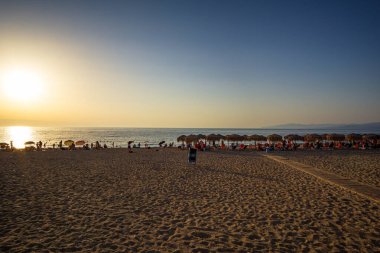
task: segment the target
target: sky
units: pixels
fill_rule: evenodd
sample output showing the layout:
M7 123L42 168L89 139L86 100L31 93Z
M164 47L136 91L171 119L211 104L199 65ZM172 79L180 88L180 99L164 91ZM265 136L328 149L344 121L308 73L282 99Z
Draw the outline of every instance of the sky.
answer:
M209 1L160 0L118 1L76 1L0 0L0 125L77 126L160 127L190 127L251 128L290 123L316 124L321 123L360 123L380 121L380 1Z

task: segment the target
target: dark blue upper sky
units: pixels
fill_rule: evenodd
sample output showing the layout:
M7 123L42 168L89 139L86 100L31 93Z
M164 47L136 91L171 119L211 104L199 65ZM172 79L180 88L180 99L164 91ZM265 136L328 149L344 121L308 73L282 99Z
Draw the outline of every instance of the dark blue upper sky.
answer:
M239 119L242 126L252 126L275 123L300 122L310 123L321 122L359 122L380 120L380 115L375 108L380 108L379 96L380 90L380 1L178 1L152 1L1 1L0 19L2 32L11 30L15 32L27 29L34 36L46 36L64 41L90 56L113 65L117 73L133 73L140 82L142 89L150 89L162 96L188 96L194 89L200 94L209 94L208 99L223 108L221 101L244 102L244 107L256 107L271 102L268 114L283 113L280 109L293 111L279 120L256 115L257 121ZM114 84L121 94L125 82ZM306 116L309 112L316 115L315 119ZM250 117L248 112L238 117ZM203 101L195 95L195 102Z

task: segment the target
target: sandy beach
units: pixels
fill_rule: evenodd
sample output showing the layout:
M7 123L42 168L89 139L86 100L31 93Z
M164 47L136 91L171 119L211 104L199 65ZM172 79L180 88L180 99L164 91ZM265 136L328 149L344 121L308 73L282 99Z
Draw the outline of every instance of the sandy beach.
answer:
M0 152L0 251L5 252L204 252L295 252L375 252L380 250L380 204L354 193L324 182L314 177L268 159L253 151L242 156L237 152L224 153L199 152L197 165L187 165L187 152L175 149L140 150L130 153L125 149L86 151L6 152ZM379 186L379 172L380 152L334 152L319 153L287 152L290 158L356 178L360 181Z
M320 151L316 151L295 152L285 152L277 153L291 159L315 167L319 169L328 171L357 181L363 183L375 186L380 188L380 151L376 150L340 150Z

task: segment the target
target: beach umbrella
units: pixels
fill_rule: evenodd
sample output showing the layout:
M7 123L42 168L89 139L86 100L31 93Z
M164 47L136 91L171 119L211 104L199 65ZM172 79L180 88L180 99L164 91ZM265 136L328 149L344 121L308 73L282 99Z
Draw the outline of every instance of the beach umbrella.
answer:
M135 141L128 141L128 145L129 145Z
M182 135L178 137L177 138L177 142L183 142L181 143L185 142L186 136L187 135Z
M253 134L255 135L251 135L250 138L249 136L250 140L257 141L267 141L267 137L266 137L262 135Z
M84 145L86 142L83 140L79 140L81 141L76 141L75 144L78 145Z
M342 134L328 134L327 136L327 140L334 141L343 141L345 140L345 136Z
M25 145L33 145L36 143L33 141L28 141L23 144Z
M310 142L314 142L320 140L324 139L323 138L321 135L315 134L308 134L304 136L304 141Z
M200 134L198 134L197 137L199 139L206 139L206 135Z
M63 143L65 144L63 145L70 146L75 142L72 140L67 140Z
M321 135L322 139L323 140L328 140L328 138L329 134L323 134Z
M218 141L219 139L218 135L214 134L210 134L206 136L206 140L209 141Z
M378 140L380 139L380 135L374 134L364 134L362 137L363 140Z
M159 145L161 145L165 143L165 141L161 141L160 143L159 141Z
M217 135L219 139L220 140L224 140L225 138L225 136L220 134L217 134Z
M9 145L10 144L6 143L2 142L4 143L0 143L0 148L4 149L8 147Z
M282 141L282 136L281 136L277 134L271 134L273 135L268 135L267 137L268 141L274 142L278 142Z
M289 141L303 141L304 139L304 137L296 134L290 134L285 136L284 135L284 139L288 140Z
M198 136L193 134L186 136L185 141L187 142L185 143L190 143L197 142L198 140Z
M226 135L225 137L227 141L243 141L244 139L244 137L237 134L234 134L230 135Z
M243 136L245 135L237 135L236 138L237 141L245 141L247 137L246 136L248 135Z
M245 141L249 141L250 140L250 136L246 135L244 135L242 137L244 142Z
M345 136L346 140L351 141L357 141L362 140L362 136L363 135L359 134L352 133Z

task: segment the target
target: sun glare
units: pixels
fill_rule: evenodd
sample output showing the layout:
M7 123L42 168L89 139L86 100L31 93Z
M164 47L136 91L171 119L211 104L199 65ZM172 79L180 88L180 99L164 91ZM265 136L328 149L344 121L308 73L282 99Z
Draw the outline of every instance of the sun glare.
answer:
M43 92L43 81L41 76L36 72L30 70L20 69L14 69L5 73L3 77L3 88L6 95L11 99L21 101L27 101L39 98Z
M30 127L20 126L12 126L6 128L6 138L13 142L13 146L16 148L23 148L26 141L31 141L32 137L32 130Z

